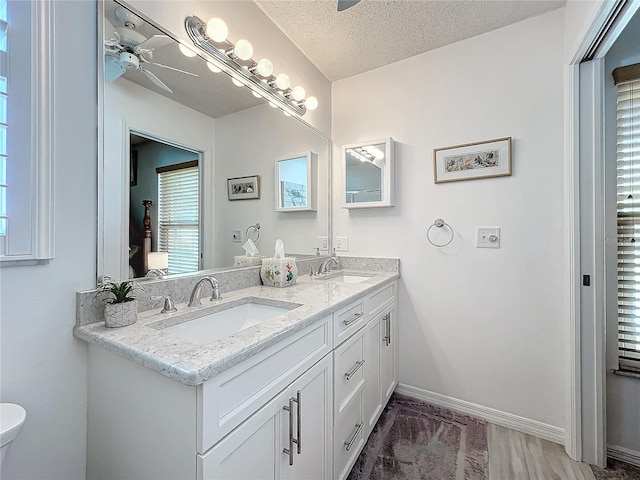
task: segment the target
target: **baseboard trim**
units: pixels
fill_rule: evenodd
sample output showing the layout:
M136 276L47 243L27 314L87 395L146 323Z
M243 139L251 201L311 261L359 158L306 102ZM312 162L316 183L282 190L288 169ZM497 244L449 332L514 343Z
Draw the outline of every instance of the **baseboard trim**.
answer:
M404 384L398 384L395 391L400 394L424 401L440 407L451 409L488 422L522 432L545 440L564 445L564 429L502 411L458 399Z
M623 447L617 446L609 446L607 449L607 456L614 459L628 463L633 465L640 466L640 452Z

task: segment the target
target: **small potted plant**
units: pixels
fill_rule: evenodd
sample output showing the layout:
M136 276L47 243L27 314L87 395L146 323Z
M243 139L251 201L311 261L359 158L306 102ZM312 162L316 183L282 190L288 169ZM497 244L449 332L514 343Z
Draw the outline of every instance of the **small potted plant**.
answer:
M143 289L139 283L131 280L119 281L105 275L97 290L95 298L100 300L105 306L104 312L105 324L106 327L119 327L131 325L137 321L137 299L131 295L136 290Z

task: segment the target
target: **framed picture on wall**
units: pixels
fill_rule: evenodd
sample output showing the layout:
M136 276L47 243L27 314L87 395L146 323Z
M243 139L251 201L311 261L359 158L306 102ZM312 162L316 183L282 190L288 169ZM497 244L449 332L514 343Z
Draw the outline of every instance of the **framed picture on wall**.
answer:
M260 199L260 178L259 174L254 176L250 176L230 178L227 180L228 190L228 199L231 200Z
M511 136L497 139L434 149L434 183L440 183L503 176L510 176L512 172L511 147Z

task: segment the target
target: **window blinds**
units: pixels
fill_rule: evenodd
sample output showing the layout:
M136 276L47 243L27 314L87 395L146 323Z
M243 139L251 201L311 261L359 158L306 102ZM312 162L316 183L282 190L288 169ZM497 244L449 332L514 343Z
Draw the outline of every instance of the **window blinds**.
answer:
M199 171L197 166L185 168L173 169L158 172L158 226L159 230L158 243L158 251L165 251L169 253L168 273L172 274L198 271L200 254L199 241Z
M618 85L617 108L617 244L618 318L618 344L621 369L640 370L640 79Z

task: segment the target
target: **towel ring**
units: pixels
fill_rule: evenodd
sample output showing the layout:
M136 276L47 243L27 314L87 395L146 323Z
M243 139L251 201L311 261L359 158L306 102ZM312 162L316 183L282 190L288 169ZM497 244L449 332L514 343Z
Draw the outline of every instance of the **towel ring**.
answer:
M427 229L426 236L427 241L432 245L439 248L447 246L453 241L455 235L454 231L450 225L446 223L443 219L437 218L431 226ZM432 241L430 237L430 233L433 227L440 228L445 227L449 230L450 236L449 240L445 243L439 244Z
M245 237L249 238L250 239L255 243L259 242L260 235L260 231L261 225L258 223L254 224L256 225L251 225L246 229L245 233ZM250 234L250 230L254 235L255 233L255 238L251 238Z

